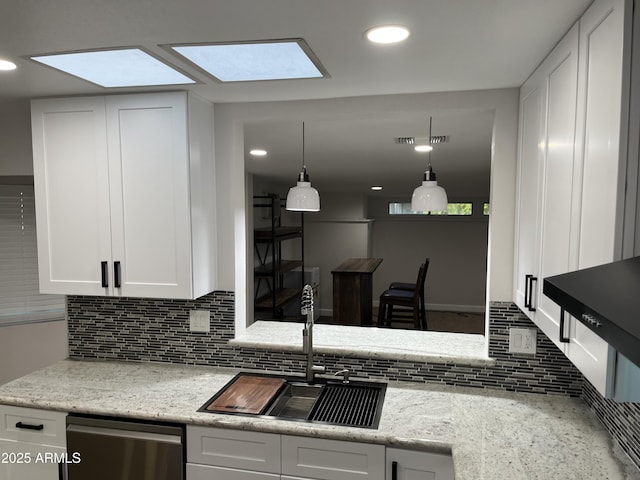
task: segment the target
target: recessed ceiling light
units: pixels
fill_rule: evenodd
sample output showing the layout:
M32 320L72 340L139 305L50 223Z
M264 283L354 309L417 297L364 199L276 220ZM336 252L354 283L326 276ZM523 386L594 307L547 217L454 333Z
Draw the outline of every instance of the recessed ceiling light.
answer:
M138 48L124 48L112 50L96 50L36 56L29 57L34 61L44 64L80 78L107 88L185 84L192 84L197 82Z
M410 33L408 29L401 25L383 25L381 26L373 27L365 32L367 39L374 43L385 44L391 44L400 42L408 38Z
M371 186L371 190L375 191L379 191L383 190L383 187L381 186Z
M4 60L0 59L0 71L9 71L14 70L18 67L15 63L8 60Z
M165 47L185 58L199 68L221 82L232 82L293 79L320 78L329 76L306 44L302 39L283 40L189 45L170 45Z
M430 145L416 145L414 148L415 151L422 153L429 152L433 150L433 147Z
M267 151L263 149L251 149L249 153L254 156L265 156L267 155Z

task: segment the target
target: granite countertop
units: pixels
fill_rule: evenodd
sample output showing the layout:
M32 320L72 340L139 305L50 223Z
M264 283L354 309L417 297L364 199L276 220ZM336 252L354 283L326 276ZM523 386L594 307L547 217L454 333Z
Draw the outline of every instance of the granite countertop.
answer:
M477 366L494 365L495 361L487 356L486 341L484 335L460 334L445 332L406 330L371 327L364 329L358 326L315 324L314 329L314 352L321 354L355 355L362 354L375 358L385 358L434 363L445 363L453 361L458 365L473 365ZM256 321L230 341L231 345L283 351L302 351L301 332L302 327L300 323L272 321Z
M231 379L237 370L165 364L66 360L0 386L0 403L27 407L145 419L373 443L439 452L452 453L457 480L510 479L640 479L640 472L614 443L581 400L564 397L513 393L502 391L395 382L389 382L379 429L367 429L320 425L273 419L196 412L198 408Z

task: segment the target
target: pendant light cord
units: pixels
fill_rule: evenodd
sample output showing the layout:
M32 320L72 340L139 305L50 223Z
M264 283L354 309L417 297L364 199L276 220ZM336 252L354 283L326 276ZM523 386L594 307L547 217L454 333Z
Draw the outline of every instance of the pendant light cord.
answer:
M431 169L431 152L433 148L432 143L432 116L430 116L429 121L429 145L431 148L428 153L428 164L430 171Z

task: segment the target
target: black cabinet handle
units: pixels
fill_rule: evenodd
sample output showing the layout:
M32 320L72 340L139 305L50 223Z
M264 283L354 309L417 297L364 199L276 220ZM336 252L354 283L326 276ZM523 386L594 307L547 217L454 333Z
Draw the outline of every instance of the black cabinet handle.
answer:
M121 286L121 262L119 261L115 261L114 264L114 284L115 288L120 288Z
M529 309L531 307L529 295L530 277L531 279L532 275L528 274L526 275L525 276L525 283L524 302L524 306Z
M570 338L564 336L565 324L565 310L561 307L560 314L559 336L560 343L570 343Z
M106 261L102 261L101 264L101 285L104 289L108 287L108 262Z
M15 425L16 428L40 431L44 429L44 425L42 424L35 425L31 424L27 424L22 422L17 422Z
M398 480L398 463L397 461L393 461L392 464L392 480Z
M536 309L533 305L533 283L538 281L537 277L530 275L529 278L529 303L528 307L529 311L534 311L535 313Z

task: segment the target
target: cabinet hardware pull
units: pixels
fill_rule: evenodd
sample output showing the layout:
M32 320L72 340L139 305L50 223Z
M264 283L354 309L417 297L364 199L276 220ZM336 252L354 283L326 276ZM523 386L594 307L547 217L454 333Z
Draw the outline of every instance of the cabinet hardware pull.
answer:
M566 337L564 336L565 324L565 310L561 307L560 314L559 336L560 343L570 343L570 337Z
M535 312L537 310L536 309L533 305L533 283L538 281L538 278L532 275L531 275L529 279L530 286L529 287L529 303L528 307L529 311Z
M114 264L114 284L115 288L120 288L121 286L121 262L119 261L115 261Z
M392 464L392 480L398 480L398 463L397 461L393 461Z
M526 274L525 277L525 283L524 302L524 306L529 309L531 307L530 302L529 296L529 292L530 278L533 276L530 274Z
M15 426L17 428L32 430L40 431L44 429L44 425L42 424L35 425L31 424L27 424L22 422L17 422Z
M106 261L102 261L101 264L101 286L104 288L108 288L108 262Z

